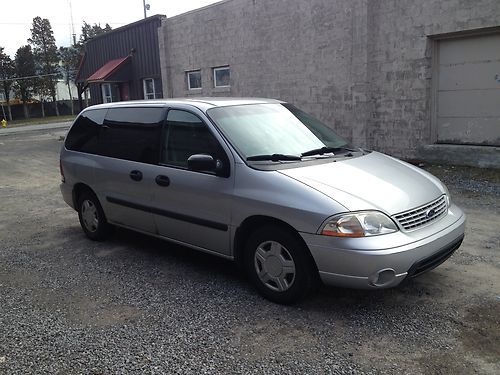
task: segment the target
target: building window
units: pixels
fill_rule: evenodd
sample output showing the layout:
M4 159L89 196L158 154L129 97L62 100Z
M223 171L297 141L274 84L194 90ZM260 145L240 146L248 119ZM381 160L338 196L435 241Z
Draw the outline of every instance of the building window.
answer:
M225 67L214 68L213 71L214 87L229 87L230 85L230 70L229 66L225 66Z
M109 103L113 101L112 95L111 84L109 83L105 83L103 84L102 85L102 91L103 103Z
M202 88L201 77L201 70L197 70L195 71L186 72L187 76L187 82L188 90L200 89Z
M155 88L155 83L153 78L147 78L143 80L144 98L145 99L155 99L157 98Z

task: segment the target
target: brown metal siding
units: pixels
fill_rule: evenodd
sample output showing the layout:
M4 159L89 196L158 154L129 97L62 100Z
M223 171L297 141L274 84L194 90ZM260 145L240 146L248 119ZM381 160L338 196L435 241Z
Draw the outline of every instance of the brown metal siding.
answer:
M120 28L99 36L88 41L85 47L86 57L80 69L78 82L83 82L91 75L110 60L126 57L134 49L131 61L130 94L130 99L143 99L142 79L147 78L157 78L161 82L161 76L158 41L158 28L161 24L161 20L164 16L153 16L143 20ZM97 90L91 90L92 99L91 100L92 104L101 103L101 97L92 95ZM156 90L160 92L161 86Z

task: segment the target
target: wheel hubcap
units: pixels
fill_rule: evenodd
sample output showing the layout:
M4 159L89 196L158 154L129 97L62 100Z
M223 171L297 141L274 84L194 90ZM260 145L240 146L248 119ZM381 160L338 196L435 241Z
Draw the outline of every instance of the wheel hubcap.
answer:
M260 244L257 248L254 258L254 266L260 281L270 289L274 291L284 292L291 287L295 279L296 270L295 269L295 264L291 255L285 247L276 241L267 241Z
M81 212L82 220L87 230L94 233L97 229L99 223L98 220L97 209L93 202L89 200L85 200L82 204Z

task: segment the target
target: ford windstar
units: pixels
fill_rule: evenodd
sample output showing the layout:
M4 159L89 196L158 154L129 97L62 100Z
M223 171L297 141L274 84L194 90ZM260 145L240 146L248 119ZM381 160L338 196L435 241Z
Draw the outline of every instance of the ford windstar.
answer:
M81 112L70 129L60 155L61 189L64 200L77 211L82 229L91 240L104 240L111 226L120 226L175 242L199 250L234 260L244 267L259 292L268 299L280 303L291 303L307 295L319 281L331 285L354 288L389 288L432 269L447 259L460 245L464 236L465 216L452 201L445 185L426 171L389 156L352 145L321 122L290 104L278 100L231 98L201 98L109 103L90 107Z

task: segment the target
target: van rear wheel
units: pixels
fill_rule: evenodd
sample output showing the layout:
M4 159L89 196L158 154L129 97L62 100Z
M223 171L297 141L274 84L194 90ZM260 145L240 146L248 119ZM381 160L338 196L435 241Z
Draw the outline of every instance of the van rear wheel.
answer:
M312 289L314 284L316 271L306 247L291 231L279 226L266 226L255 231L248 238L245 249L245 264L248 275L261 295L274 302L282 304L288 304L296 302L305 297Z
M95 194L86 191L81 194L78 200L78 215L81 226L85 234L91 239L95 241L101 241L105 239L109 233L110 226L107 221L101 206Z

